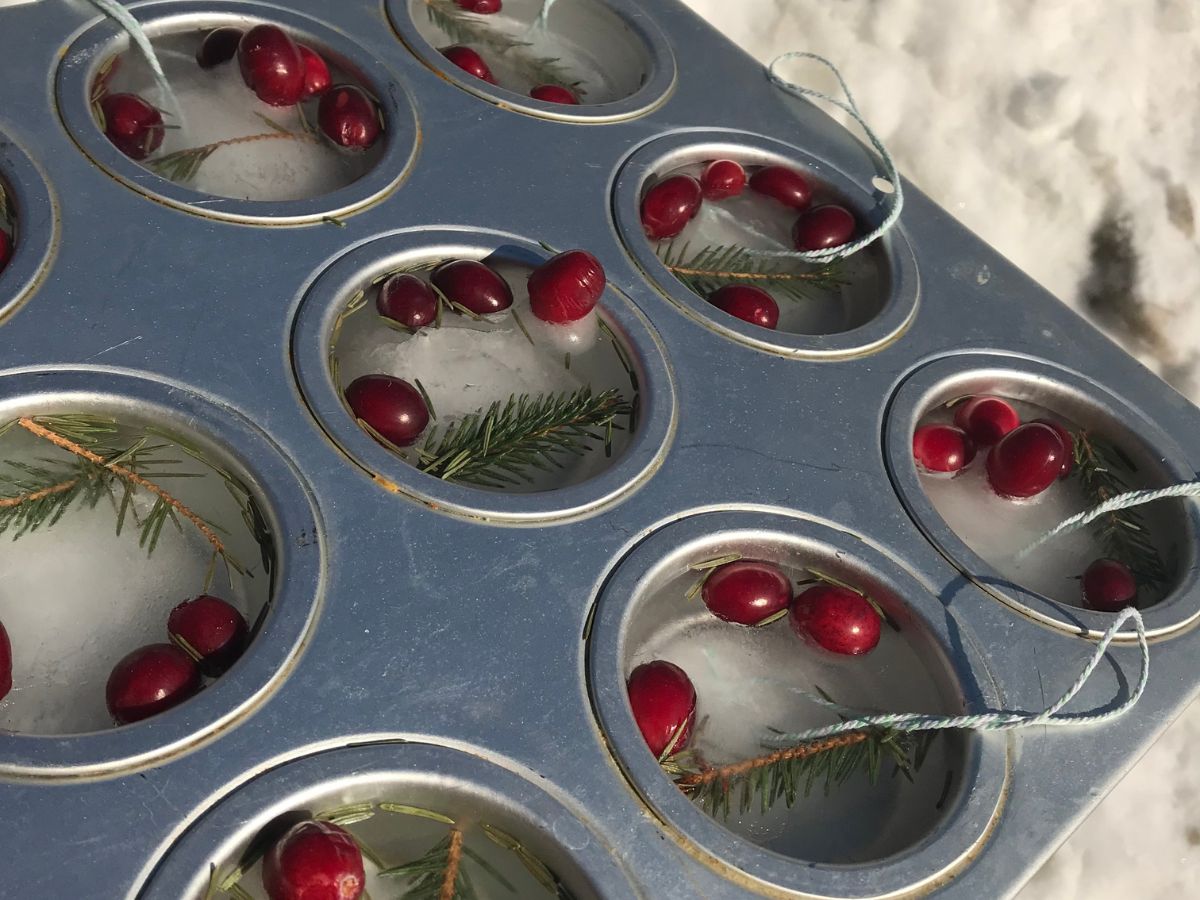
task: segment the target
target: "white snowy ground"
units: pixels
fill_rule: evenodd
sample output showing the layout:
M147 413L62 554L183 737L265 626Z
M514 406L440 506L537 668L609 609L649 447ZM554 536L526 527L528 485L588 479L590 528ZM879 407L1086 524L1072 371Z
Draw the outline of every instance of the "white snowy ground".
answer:
M1200 183L1200 4L1197 0L829 0L684 0L733 40L762 61L789 50L814 50L838 63L867 118L892 151L902 172L962 221L1066 302L1108 326L1112 335L1194 401L1200 401L1200 303L1200 263L1189 186ZM1019 900L1152 900L1200 895L1200 765L1191 751L1200 741L1200 704L1193 705L1019 895ZM1120 238L1124 220L1137 263L1091 271L1092 232Z

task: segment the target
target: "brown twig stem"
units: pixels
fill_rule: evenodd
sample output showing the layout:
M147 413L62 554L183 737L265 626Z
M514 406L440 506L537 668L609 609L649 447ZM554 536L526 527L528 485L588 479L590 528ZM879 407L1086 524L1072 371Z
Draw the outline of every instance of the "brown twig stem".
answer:
M69 490L76 485L77 479L72 479L36 491L14 497L0 499L0 508L8 508L18 506L28 502L35 502L46 497Z
M812 281L820 280L824 277L821 273L813 272L781 273L777 272L761 273L738 271L726 271L668 265L668 270L674 274L697 277L722 278L741 280L789 280Z
M18 419L18 424L31 433L48 441L61 448L93 463L103 467L129 482L145 489L159 498L191 522L213 547L218 554L224 555L224 546L219 538L199 516L156 484L118 464L108 462L104 458L26 417ZM67 489L60 484L44 490L53 492Z
M689 774L677 779L675 783L682 788L696 787L718 781L729 781L752 770L769 766L782 761L803 758L839 748L860 743L867 739L868 731L857 731L807 742L793 747L782 749L766 755L726 765L708 768L700 772Z
M447 864L439 895L439 900L454 900L455 894L455 887L458 875L463 849L463 831L456 826L452 830L450 836L450 844L447 856Z
M208 152L224 147L270 139L287 139L298 140L313 143L318 142L315 137L306 133L299 133L279 131L273 131L258 134L226 139L208 144L175 152L166 156L173 156L184 153L191 153L203 151Z

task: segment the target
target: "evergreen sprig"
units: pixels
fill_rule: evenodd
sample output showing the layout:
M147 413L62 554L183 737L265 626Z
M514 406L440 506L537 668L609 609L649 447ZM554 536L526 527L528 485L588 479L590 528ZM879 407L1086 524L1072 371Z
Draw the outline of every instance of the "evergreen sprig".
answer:
M451 424L440 433L435 425L417 452L417 467L444 480L456 480L493 488L518 485L531 480L531 469L546 471L564 466L559 458L566 454L581 456L592 449L588 443L602 443L609 454L616 417L630 413L630 406L615 389L595 394L587 385L574 391L536 395L511 395L505 403L498 401Z
M478 900L472 877L472 870L481 871L511 895L516 893L516 887L484 857L467 845L465 831L451 818L439 812L390 801L364 801L312 814L306 811L289 813L274 819L251 840L236 863L223 873L211 862L206 900L219 894L241 900L249 896L240 882L261 861L273 845L293 826L310 818L335 824L345 829L377 871L379 877L405 882L397 896L406 900ZM352 830L354 825L373 818L381 813L423 818L449 826L449 832L427 851L415 859L390 867ZM547 893L556 900L575 900L556 874L515 838L488 823L478 823L478 827L491 842L511 853Z
M489 25L482 17L465 11L452 0L425 0L429 21L455 43L482 45L505 58L507 65L532 84L555 84L572 89L578 95L583 96L587 93L581 87L582 82L573 78L568 69L555 57L538 56L530 51L531 43L509 35Z
M792 300L800 301L817 299L821 293L830 291L844 283L840 266L837 262L815 265L792 259L761 256L746 248L734 245L708 245L693 254L687 242L680 246L672 242L658 245L656 252L666 268L692 291L703 297L724 286L732 284L745 284L776 291Z
M167 438L186 455L220 476L262 552L264 570L272 574L273 539L266 521L246 486L239 479L178 438L148 427L140 435L105 417L89 415L57 415L10 421L0 427L0 437L16 426L42 430L42 435L58 437L58 445L74 455L71 459L39 458L31 463L5 459L0 468L0 534L10 533L14 541L39 529L54 527L72 507L94 508L107 497L115 513L115 532L120 535L131 518L139 532L139 544L151 556L168 521L182 531L181 516L189 519L214 546L214 559L221 558L231 570L248 575L247 569L215 535L225 529L180 504L161 487L161 482L171 479L203 477L203 472L178 470L185 460L161 455L170 445L155 438ZM149 512L140 517L131 501L139 490L154 497Z
M308 132L300 133L292 132L265 116L259 115L272 129L266 132L222 140L195 147L182 149L147 161L143 164L160 176L179 183L186 183L194 179L202 166L217 150L226 147L266 140L286 139L310 143L316 143L318 139Z
M0 181L0 225L5 226L5 230L11 234L15 227L15 217L7 196L6 190L2 181Z
M1096 534L1107 556L1129 567L1139 582L1150 587L1159 587L1168 580L1167 568L1139 509L1130 508L1109 513L1095 521ZM1137 474L1137 465L1115 445L1082 429L1074 437L1075 472L1091 509L1116 495L1133 490L1128 477Z
M819 782L827 795L859 773L866 774L872 784L876 783L886 762L893 763L893 774L901 774L910 779L923 763L929 744L937 732L908 733L888 728L871 728L807 742L752 759L716 767L708 765L691 750L662 759L661 766L686 795L715 817L727 818L735 801L740 814L757 808L764 813L781 800L789 809L801 797L807 798Z

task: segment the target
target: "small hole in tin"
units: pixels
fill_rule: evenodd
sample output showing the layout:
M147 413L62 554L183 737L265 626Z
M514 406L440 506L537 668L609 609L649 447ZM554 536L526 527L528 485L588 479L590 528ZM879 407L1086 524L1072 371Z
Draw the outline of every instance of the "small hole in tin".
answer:
M257 633L272 599L277 553L262 502L234 461L199 437L159 427L154 421L95 407L42 414L37 409L6 423L0 439L0 530L7 539L0 546L0 620L11 644L12 689L0 702L0 730L22 734L63 735L95 732L112 727L116 716L126 723L147 719L195 696L227 675ZM152 644L157 649L127 659ZM172 611L187 601L187 609L173 616Z
M576 105L584 107L612 103L634 95L650 79L651 65L650 50L625 21L599 1L581 0L558 4L551 9L544 29L534 25L542 8L541 0L504 0L503 5L483 0L482 8L500 7L496 13L482 14L469 12L453 0L408 0L409 13L417 30L444 58L438 61L459 77L479 79L517 94L562 106L567 113Z

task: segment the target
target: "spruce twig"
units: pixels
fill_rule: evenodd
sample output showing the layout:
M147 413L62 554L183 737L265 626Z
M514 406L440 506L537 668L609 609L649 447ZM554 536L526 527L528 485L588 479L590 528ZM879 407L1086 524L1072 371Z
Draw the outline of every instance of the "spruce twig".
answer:
M719 766L709 766L689 750L667 758L660 763L682 791L714 816L728 817L732 806L732 797L736 791L738 811L744 814L757 806L764 813L781 799L789 808L801 797L808 797L816 783L823 780L825 794L845 783L856 773L864 772L873 784L877 781L883 762L890 759L898 772L910 778L923 762L928 743L937 732L913 734L888 728L870 728L806 742L754 758Z
M160 176L179 183L185 183L194 179L205 161L220 148L259 141L277 139L287 139L316 144L317 138L310 134L298 134L290 131L262 116L272 127L273 131L222 140L199 146L176 151L157 158L145 161L145 165Z
M444 33L453 43L481 45L504 58L506 64L532 85L555 84L569 88L582 97L585 93L579 80L572 78L571 73L556 57L539 56L531 52L529 42L510 36L488 24L485 19L462 9L452 0L424 0L430 22Z
M758 256L753 251L734 245L708 245L693 254L688 244L677 246L675 241L657 247L656 252L666 268L691 290L703 297L724 286L731 284L746 284L777 291L790 299L799 301L816 299L820 293L830 291L844 283L839 263L813 265L790 259Z
M580 456L591 450L588 442L605 442L614 418L629 413L629 406L615 389L595 394L586 386L572 392L531 396L527 394L511 395L506 403L498 401L455 422L439 435L435 427L418 450L418 469L446 480L456 480L496 488L531 481L529 469L548 471L550 466L563 468L559 457L565 454Z
M1095 522L1095 533L1107 556L1128 566L1140 583L1153 587L1162 586L1168 579L1167 569L1139 508L1130 508L1109 513ZM1075 471L1090 508L1096 506L1119 494L1132 490L1128 476L1136 474L1137 466L1116 446L1082 429L1074 437Z
M5 461L11 473L0 474L0 492L7 490L7 496L0 496L0 534L11 531L14 540L40 528L54 526L77 501L91 509L105 497L111 498L116 514L116 532L119 536L128 517L132 515L140 530L139 543L152 555L167 521L181 529L181 518L191 523L232 570L246 574L245 568L232 556L217 532L221 530L160 486L163 479L201 477L201 473L177 470L180 460L155 456L168 444L151 442L152 430L125 446L119 446L120 430L114 421L85 414L20 418L0 428L0 434L16 426L77 457L67 465L50 459L33 462ZM219 474L242 512L245 522L268 559L271 539L266 525L248 491L231 475L176 439L178 447ZM131 505L135 490L143 490L155 498L149 512L140 520Z

